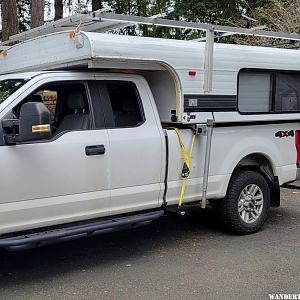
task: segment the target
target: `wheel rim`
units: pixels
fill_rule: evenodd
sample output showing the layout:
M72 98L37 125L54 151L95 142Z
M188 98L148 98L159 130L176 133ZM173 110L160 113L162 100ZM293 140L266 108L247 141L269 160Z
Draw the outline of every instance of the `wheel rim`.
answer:
M238 206L238 210L240 218L246 223L252 223L256 221L260 216L262 212L263 208L264 200L263 193L259 186L255 184L250 184L245 187L242 191L239 197Z

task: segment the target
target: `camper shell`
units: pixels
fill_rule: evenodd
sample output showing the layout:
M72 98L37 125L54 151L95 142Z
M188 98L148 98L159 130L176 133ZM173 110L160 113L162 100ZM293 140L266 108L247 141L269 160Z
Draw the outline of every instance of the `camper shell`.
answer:
M212 69L212 79L211 90L205 91L205 78L208 74L205 69L205 42L169 40L153 38L137 37L88 32L82 32L75 34L71 32L59 32L25 41L6 50L6 55L0 56L1 74L42 70L94 70L110 72L129 72L139 74L146 78L152 90L162 123L174 123L191 124L204 123L209 119L215 118L215 121L226 122L261 119L261 116L241 116L238 111L237 87L238 75L241 70L251 69L282 70L300 70L300 52L296 50L258 47L216 43L214 47L214 57ZM267 113L264 119L284 119L288 116L271 116Z

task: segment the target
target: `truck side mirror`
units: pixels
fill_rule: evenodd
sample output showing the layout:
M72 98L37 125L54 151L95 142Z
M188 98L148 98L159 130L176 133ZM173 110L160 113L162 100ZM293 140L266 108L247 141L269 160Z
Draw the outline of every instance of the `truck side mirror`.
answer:
M22 105L20 113L19 124L19 142L37 141L38 140L50 139L52 135L51 128L51 121L50 112L48 108L44 104L40 102L29 102Z
M4 137L5 143L8 145L14 145L18 143L49 139L52 137L51 126L51 119L49 110L43 103L39 102L29 102L22 105L20 112L19 120L2 120L2 126L5 132Z

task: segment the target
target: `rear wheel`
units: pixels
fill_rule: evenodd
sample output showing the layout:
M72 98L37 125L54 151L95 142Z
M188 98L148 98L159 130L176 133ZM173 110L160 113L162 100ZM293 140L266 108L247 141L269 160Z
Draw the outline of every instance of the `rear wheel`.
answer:
M267 182L261 174L253 171L242 171L233 175L228 186L227 194L225 198L216 202L212 203L212 207L221 214L223 220L231 230L239 234L249 234L257 231L262 227L266 220L270 206L270 190Z

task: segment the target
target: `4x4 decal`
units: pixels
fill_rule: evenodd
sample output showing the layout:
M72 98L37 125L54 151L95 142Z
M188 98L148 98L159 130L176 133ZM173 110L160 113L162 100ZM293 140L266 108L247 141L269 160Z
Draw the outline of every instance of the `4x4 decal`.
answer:
M275 136L280 138L285 137L290 137L288 136L294 137L295 133L294 135L294 130L289 130L291 131L277 131L279 132L275 133Z

